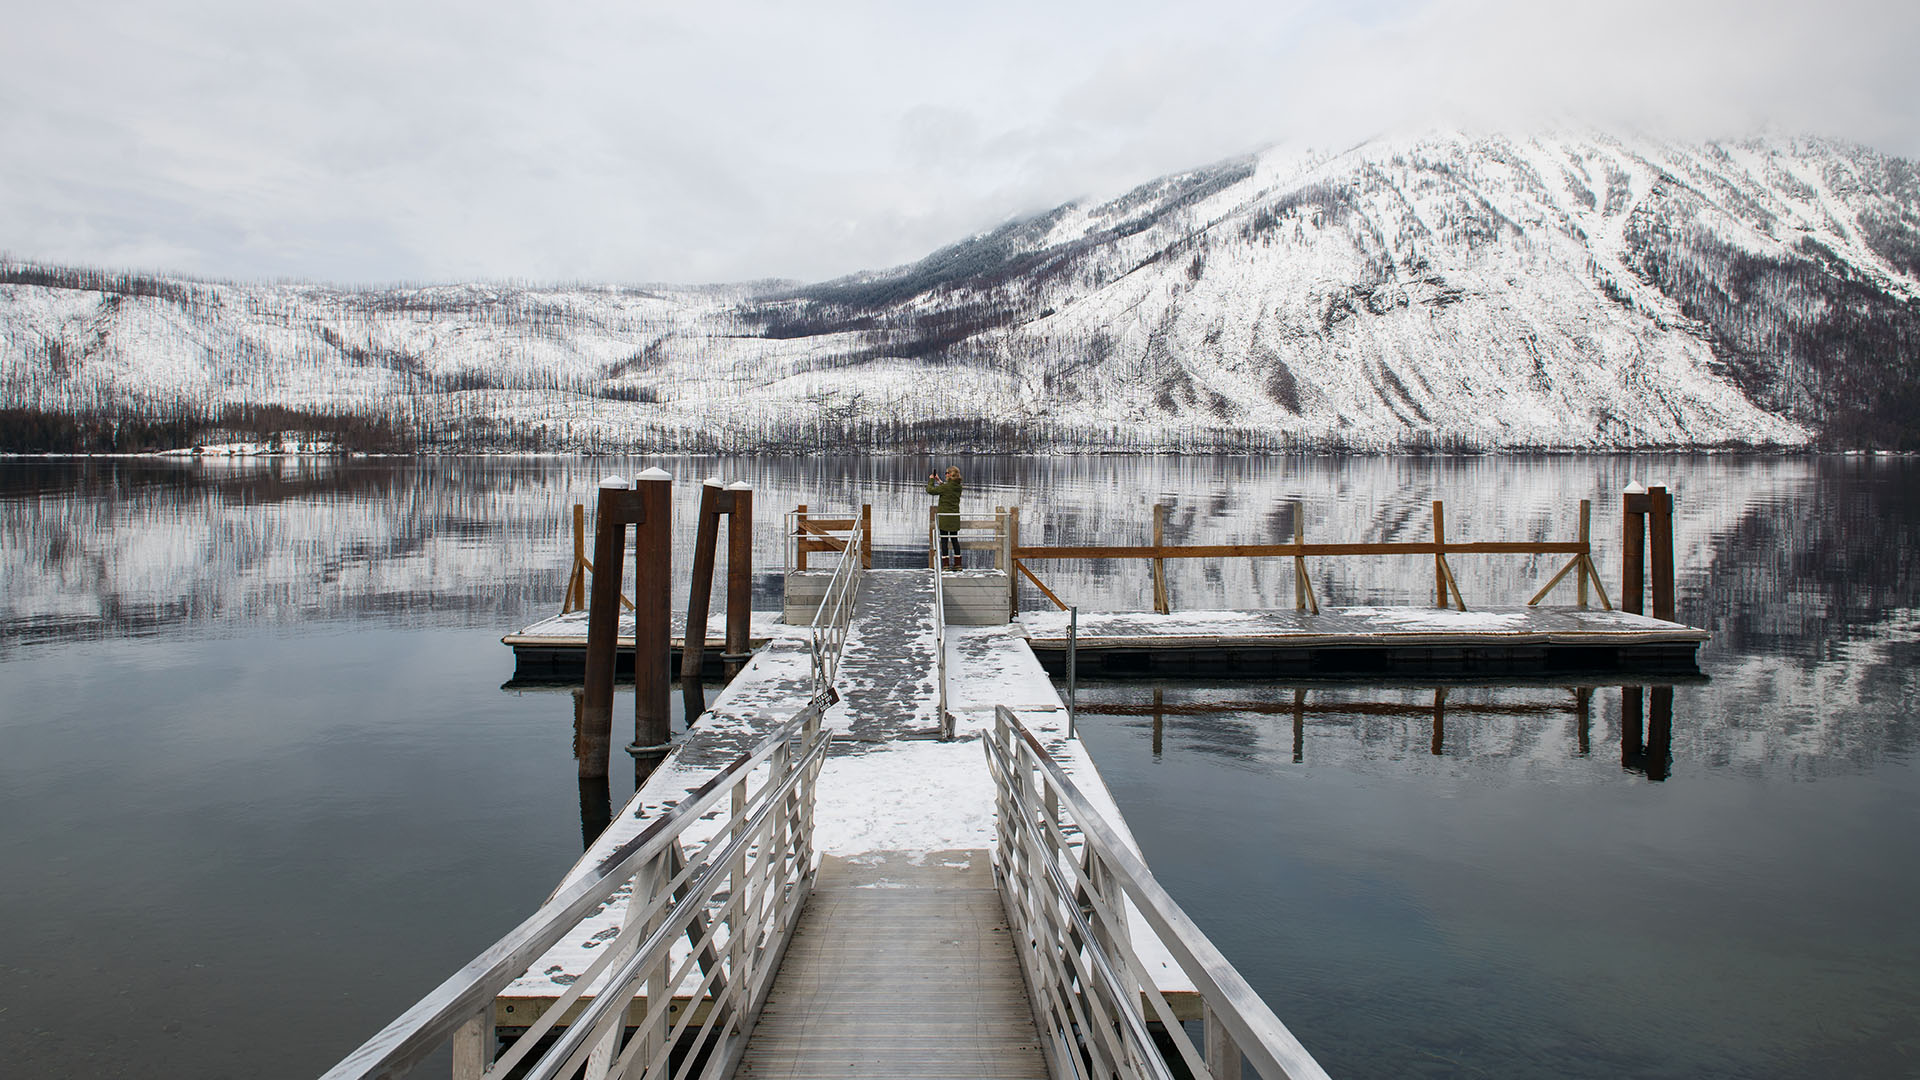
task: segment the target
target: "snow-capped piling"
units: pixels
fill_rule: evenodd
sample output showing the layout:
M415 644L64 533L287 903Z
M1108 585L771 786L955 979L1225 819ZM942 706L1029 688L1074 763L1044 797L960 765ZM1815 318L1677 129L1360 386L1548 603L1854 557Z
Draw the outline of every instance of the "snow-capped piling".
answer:
M690 717L695 716L699 701L697 682L702 667L721 517L728 517L729 557L728 561L726 642L723 655L730 676L750 657L749 622L751 599L752 545L752 488L740 483L724 486L717 476L704 481L701 491L688 613L684 635L680 672Z
M611 711L625 560L625 540L628 526L635 528L634 628L635 739L628 750L648 768L667 750L670 737L669 620L671 557L671 478L661 469L647 469L630 484L618 475L602 479L598 493L594 557L578 746L580 777L594 779L607 776L611 728Z

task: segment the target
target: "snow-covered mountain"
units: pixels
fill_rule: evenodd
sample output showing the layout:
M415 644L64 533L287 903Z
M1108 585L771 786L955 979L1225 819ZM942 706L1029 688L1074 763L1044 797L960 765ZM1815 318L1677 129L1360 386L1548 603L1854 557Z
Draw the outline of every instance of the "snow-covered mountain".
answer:
M983 449L1555 448L1822 444L1920 448L1920 166L1847 144L1786 138L1685 145L1582 133L1524 138L1452 135L1377 140L1337 154L1279 149L1156 181L1102 205L1070 204L956 244L909 266L808 286L772 282L702 289L477 285L381 290L226 284L4 265L0 277L0 372L10 445L74 435L67 417L121 417L122 443L322 429L355 440L437 447L738 450L940 446Z

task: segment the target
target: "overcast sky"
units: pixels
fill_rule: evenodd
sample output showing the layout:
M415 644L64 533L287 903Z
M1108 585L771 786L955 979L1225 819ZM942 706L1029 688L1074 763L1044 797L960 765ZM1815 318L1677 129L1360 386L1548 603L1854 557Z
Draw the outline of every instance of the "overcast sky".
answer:
M1339 149L1377 134L1456 125L1523 130L1553 119L1690 137L1735 136L1766 128L1847 137L1902 156L1920 158L1920 4L1912 0L1640 0L1574 5L1545 0L1409 0L1154 4L1017 2L584 3L228 0L40 3L0 1L0 251L17 258L243 278L290 277L357 283L499 279L699 282L779 276L812 280L901 263L1014 216L1278 143Z

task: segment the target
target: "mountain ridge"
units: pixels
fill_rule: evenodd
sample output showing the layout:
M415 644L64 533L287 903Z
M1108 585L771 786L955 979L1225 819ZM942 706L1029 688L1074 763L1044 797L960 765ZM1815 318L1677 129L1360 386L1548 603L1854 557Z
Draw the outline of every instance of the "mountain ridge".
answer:
M910 264L805 285L771 281L700 287L453 285L367 291L292 284L254 286L0 264L0 385L10 411L63 416L177 417L210 427L263 407L371 422L414 449L737 450L855 449L1098 450L1559 450L1721 446L1920 448L1920 166L1835 140L1771 138L1688 144L1589 133L1521 137L1438 134L1375 140L1332 155L1275 148L1153 180L1104 203L1071 203L970 236Z

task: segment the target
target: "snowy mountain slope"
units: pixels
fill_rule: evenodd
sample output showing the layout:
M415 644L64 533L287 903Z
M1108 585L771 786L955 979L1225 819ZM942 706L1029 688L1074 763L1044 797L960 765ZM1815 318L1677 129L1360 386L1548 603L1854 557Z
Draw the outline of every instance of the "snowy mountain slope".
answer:
M1124 448L1575 448L1809 443L1920 447L1920 169L1860 148L1808 139L1681 145L1585 133L1525 138L1442 136L1374 141L1335 156L1281 149L1156 181L1102 205L1071 204L961 242L912 265L804 287L774 283L711 289L448 287L382 291L203 284L6 266L0 287L0 380L6 406L43 411L215 416L233 405L277 405L323 415L377 416L422 445L739 450L833 445Z

